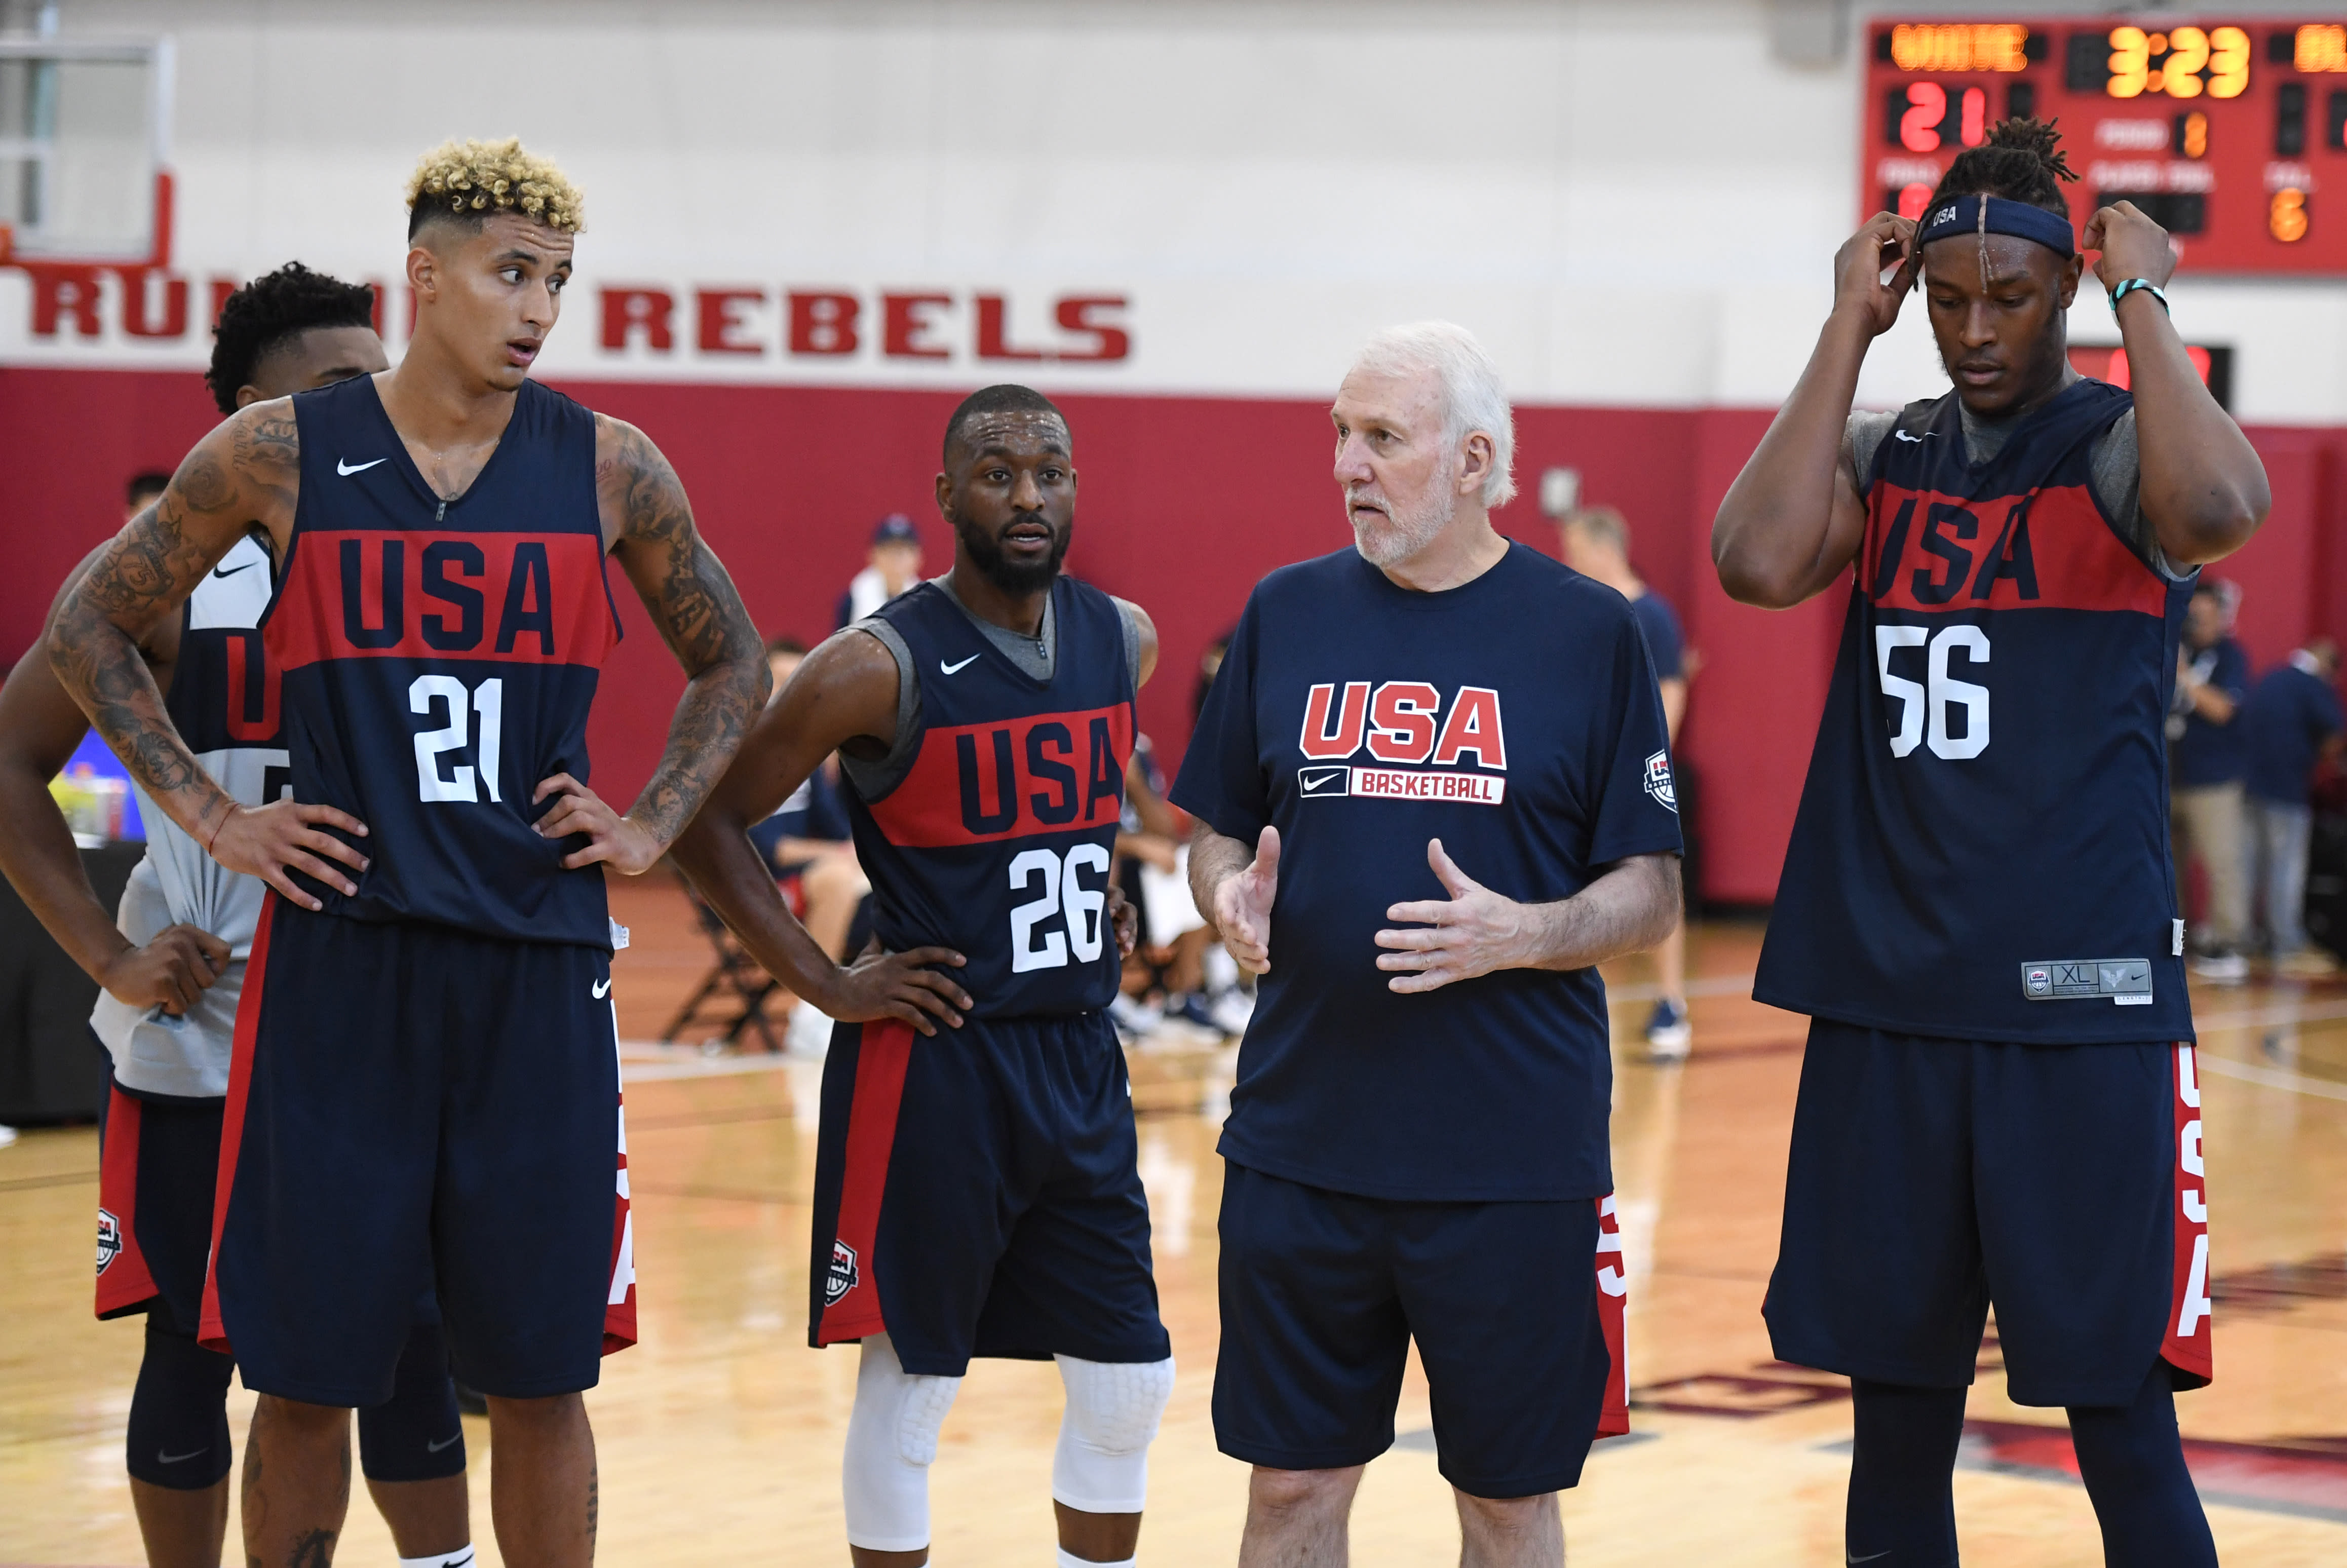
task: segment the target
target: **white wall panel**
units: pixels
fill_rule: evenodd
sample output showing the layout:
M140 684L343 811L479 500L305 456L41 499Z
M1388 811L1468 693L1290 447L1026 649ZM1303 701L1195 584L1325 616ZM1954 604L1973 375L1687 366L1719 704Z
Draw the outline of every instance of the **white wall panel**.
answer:
M1112 364L1019 364L1042 385L1240 395L1320 395L1362 335L1391 320L1450 315L1487 335L1525 400L1646 405L1771 405L1797 377L1829 296L1830 254L1851 226L1859 66L1799 70L1772 58L1761 0L1227 4L1215 0L621 5L595 0L367 5L328 0L64 0L68 34L170 33L179 43L177 269L204 299L212 276L244 277L293 255L355 277L395 278L402 251L399 190L417 152L448 134L518 134L563 162L589 197L578 290L543 364L548 374L953 385L1002 371L974 357L973 298L1005 292L1015 321L1046 323L1059 297L1123 295L1133 352ZM2347 420L2347 296L2335 285L2188 282L2176 292L2187 332L2237 346L2236 406L2253 421ZM952 294L949 360L790 355L780 333L785 289L852 288L874 313L885 290L934 287ZM0 271L0 361L195 364L206 351L200 321L179 341L127 338L111 314L97 340L33 334L25 278ZM678 296L678 344L664 354L600 346L599 287L651 284ZM693 346L694 288L758 284L775 297L745 317L765 353L714 355ZM1860 394L1891 404L1943 385L1921 321L1906 321L1876 349ZM2076 317L2080 335L2107 336L2097 292Z

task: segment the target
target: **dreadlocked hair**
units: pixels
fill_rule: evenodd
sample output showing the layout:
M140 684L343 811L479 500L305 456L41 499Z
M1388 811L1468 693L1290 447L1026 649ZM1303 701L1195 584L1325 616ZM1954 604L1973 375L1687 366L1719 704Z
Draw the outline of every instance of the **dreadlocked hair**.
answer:
M2077 179L2060 147L2057 121L2041 121L2030 117L2014 117L1992 126L1983 145L1960 151L1923 210L1933 212L1946 201L1970 195L1992 196L2029 204L2066 216L2069 209L2060 185Z
M368 286L348 283L293 261L233 292L223 304L214 329L214 344L205 380L222 415L235 414L237 390L251 382L261 359L302 333L321 327L372 327L374 298Z

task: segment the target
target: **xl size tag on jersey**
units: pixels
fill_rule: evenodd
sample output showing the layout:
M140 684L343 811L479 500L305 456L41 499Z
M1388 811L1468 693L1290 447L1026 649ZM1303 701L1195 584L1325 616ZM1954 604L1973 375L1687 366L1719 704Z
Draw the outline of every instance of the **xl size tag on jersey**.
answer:
M2105 958L2101 959L2034 961L2021 965L2024 997L2033 1001L2110 999L2116 1005L2150 1005L2153 999L2149 961L2139 958Z

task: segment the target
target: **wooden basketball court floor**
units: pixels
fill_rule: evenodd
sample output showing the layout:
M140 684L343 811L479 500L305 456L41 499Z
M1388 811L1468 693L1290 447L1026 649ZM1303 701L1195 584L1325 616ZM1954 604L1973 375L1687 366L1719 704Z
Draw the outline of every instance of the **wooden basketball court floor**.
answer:
M1571 1559L1581 1564L1838 1565L1850 1414L1839 1379L1772 1363L1758 1309L1771 1262L1804 1024L1747 999L1758 927L1720 925L1696 934L1696 1055L1676 1070L1644 1066L1627 1050L1651 994L1642 960L1613 972L1618 1065L1614 1150L1629 1266L1634 1436L1600 1447L1564 1507ZM855 1355L805 1346L815 1066L633 1048L626 1081L643 1344L612 1359L589 1399L600 1450L602 1560L628 1565L845 1562L835 1466L854 1386ZM2215 1265L2217 1384L2178 1401L2193 1464L2226 1560L2270 1567L2347 1562L2347 985L2265 985L2198 993ZM0 1563L117 1568L142 1561L122 1471L122 1428L140 1347L137 1327L90 1318L97 1134L70 1129L28 1132L0 1165ZM1143 1562L1208 1565L1235 1559L1246 1472L1214 1450L1208 1404L1215 1350L1216 1120L1233 1071L1229 1050L1200 1046L1135 1053L1135 1103L1163 1305L1182 1371L1154 1454ZM933 1480L937 1563L944 1568L1033 1564L1050 1552L1049 1473L1061 1395L1049 1366L979 1362L946 1426ZM2017 1565L2098 1564L2100 1549L2057 1413L2008 1403L1993 1341L1983 1348L1956 1498L1968 1561ZM1412 1370L1392 1452L1370 1466L1355 1516L1354 1562L1381 1566L1455 1561L1456 1528L1433 1452L1423 1383ZM615 965L623 1036L651 1039L708 960L673 888L651 879L616 891L638 941ZM354 1498L340 1561L388 1564L395 1551L363 1494ZM468 1419L476 1527L489 1563L487 1423ZM240 1446L251 1398L237 1389L231 1412Z

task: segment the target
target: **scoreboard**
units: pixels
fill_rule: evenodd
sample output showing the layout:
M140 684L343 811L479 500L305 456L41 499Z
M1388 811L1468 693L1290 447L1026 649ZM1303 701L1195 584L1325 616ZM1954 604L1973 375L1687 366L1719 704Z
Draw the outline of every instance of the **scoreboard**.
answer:
M2080 231L2097 207L2127 199L2170 231L2182 272L2347 276L2347 22L2263 21L2225 16L2198 23L2167 14L1987 22L1879 21L1869 25L1860 202L1862 214L1889 210L1916 218L1957 153L1983 142L1993 123L2014 114L2056 120L2075 183L2064 187Z

